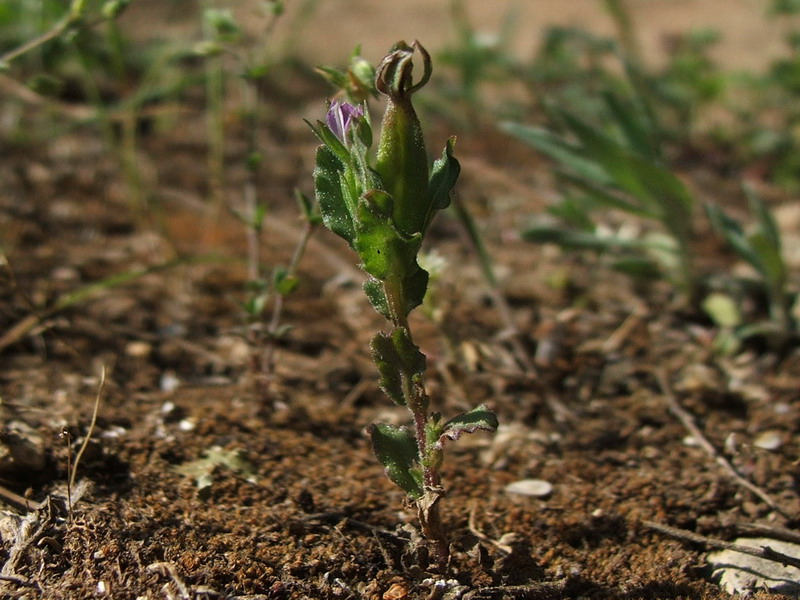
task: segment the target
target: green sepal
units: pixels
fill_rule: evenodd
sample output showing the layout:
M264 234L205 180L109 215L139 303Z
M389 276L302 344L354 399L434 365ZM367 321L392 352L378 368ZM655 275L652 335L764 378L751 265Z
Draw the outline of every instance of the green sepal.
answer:
M431 74L430 56L424 48L416 42L410 46L404 42L398 42L383 60L376 71L376 88L389 98L382 121L375 166L387 190L395 199L394 214L397 227L410 236L423 233L429 216L430 208L428 197L429 169L422 128L411 101L412 94L427 83ZM422 56L424 71L422 79L415 84L412 80L413 55L417 49Z
M322 143L331 150L340 161L344 164L350 163L350 154L347 148L331 130L328 126L318 120L316 126L312 125L309 121L305 121Z
M370 303L377 312L388 320L392 320L388 302L384 290L383 283L370 276L363 285L364 291Z
M421 498L424 493L421 471L415 466L419 464L419 457L417 444L413 434L408 428L383 424L374 424L369 427L369 431L374 452L385 468L387 476L413 499Z
M355 240L355 219L346 199L346 185L343 186L345 169L344 165L327 145L322 145L317 148L316 157L316 164L313 174L315 186L315 192L324 224L332 231L347 241L352 247Z
M453 154L453 149L456 139L453 135L448 141L441 157L434 162L429 180L428 191L430 205L428 217L426 224L426 229L437 210L446 209L450 205L452 191L460 174L460 164Z

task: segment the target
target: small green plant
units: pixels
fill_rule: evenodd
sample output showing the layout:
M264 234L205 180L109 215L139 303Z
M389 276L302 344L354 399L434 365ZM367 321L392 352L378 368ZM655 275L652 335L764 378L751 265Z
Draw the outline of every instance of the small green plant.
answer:
M694 199L683 183L655 157L646 126L612 96L606 96L610 108L617 116L617 137L589 124L569 112L555 109L565 132L561 134L546 129L513 123L502 124L503 130L529 144L557 162L561 179L577 193L565 195L564 202L550 210L559 222L539 222L528 228L523 234L526 239L541 243L555 243L568 248L613 252L618 257L616 267L632 274L662 274L672 281L691 303L696 299L697 286L689 243ZM606 233L594 219L592 212L597 208L616 210L626 214L656 222L662 226L663 232L643 237L631 237Z
M750 265L758 277L758 285L762 289L767 300L769 319L764 322L738 327L737 337L742 339L762 334L779 346L797 331L797 325L792 314L792 306L796 298L788 291L788 268L782 256L782 245L779 230L772 214L751 186L745 184L744 188L749 200L751 213L755 219L755 225L749 230L717 205L711 204L706 205L706 210L715 231L721 235L740 258ZM715 312L706 306L707 311L718 321Z
M454 104L459 101L465 103L468 114L467 124L476 124L486 112L487 103L481 90L488 82L504 86L510 77L514 75L518 65L510 50L514 27L518 20L518 14L513 8L505 15L501 28L497 33L481 31L475 27L469 16L464 0L451 0L450 9L455 38L452 43L443 49L439 56L441 64L455 71L456 80L448 87L442 90L445 97L445 113L452 114ZM508 93L500 95L508 99Z
M283 13L284 3L273 0L261 5L265 22L265 31L256 45L250 41L230 10L207 6L204 11L205 39L195 46L195 52L205 58L207 103L206 119L209 144L209 188L215 210L222 198L225 168L225 122L224 103L228 90L225 58L233 64L240 90L240 116L246 131L245 179L240 208L229 208L244 226L247 245L245 298L242 304L245 318L245 336L250 347L250 374L254 381L256 390L263 402L269 398L275 345L290 328L280 323L285 299L299 286L296 271L311 235L320 219L311 201L298 192L298 198L305 226L288 265L265 264L262 253L262 235L269 208L267 200L259 194L259 177L264 161L263 152L258 139L264 112L263 84L275 64L273 31ZM314 3L305 2L308 8Z
M322 142L316 153L315 190L324 224L354 248L368 277L364 288L371 305L390 322L391 331L378 333L371 339L372 354L378 370L382 389L396 404L407 407L413 415L413 427L374 423L369 430L374 450L390 479L407 493L416 506L422 532L433 545L440 573L446 571L449 560L449 543L437 508L444 492L439 475L446 442L477 430L495 431L498 418L484 405L446 421L438 413L428 411L430 400L423 383L427 360L413 340L407 315L423 301L428 285L428 273L419 266L416 258L435 212L447 207L461 167L453 155L454 137L449 140L440 158L429 168L422 129L412 104L411 96L428 82L432 69L430 56L417 41L412 46L399 41L377 68L376 88L388 98L375 159L370 154L374 136L366 104L358 106L336 100L330 105L325 124L319 120L312 130ZM418 51L423 59L423 76L418 82L412 83L413 54Z

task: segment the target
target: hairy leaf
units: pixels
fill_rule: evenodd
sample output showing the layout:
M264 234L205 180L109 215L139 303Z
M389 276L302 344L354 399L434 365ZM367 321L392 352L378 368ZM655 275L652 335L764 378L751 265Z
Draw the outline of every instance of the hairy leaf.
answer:
M370 276L363 285L364 290L370 303L377 312L388 320L390 320L391 316L387 299L384 291L382 282Z
M379 384L382 390L398 405L405 405L406 401L403 389L403 378L401 372L401 360L398 354L394 343L390 337L382 333L378 333L372 339L370 344L374 361L378 369L379 375Z
M498 426L498 421L496 415L483 404L481 404L468 412L457 416L451 419L444 424L439 442L443 444L446 439L455 440L459 439L464 433L472 433L478 430L490 431L491 432L496 430Z
M318 147L316 155L316 166L313 173L315 185L315 192L324 224L335 233L346 240L352 246L355 240L355 232L354 215L350 212L345 196L345 190L342 184L345 169L344 165L327 146L322 145Z
M382 424L372 424L369 429L373 449L380 462L384 465L387 476L413 499L421 498L424 492L421 474L417 466L419 462L418 448L413 434L408 428Z

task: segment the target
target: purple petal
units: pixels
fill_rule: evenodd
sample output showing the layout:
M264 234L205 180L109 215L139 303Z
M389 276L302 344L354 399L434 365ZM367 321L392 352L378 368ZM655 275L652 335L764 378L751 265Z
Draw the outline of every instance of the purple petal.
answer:
M344 124L341 117L341 107L338 100L334 100L330 106L327 114L326 121L329 128L339 140L343 140L344 128Z
M341 141L347 145L347 135L353 122L363 116L363 109L352 105L346 102L341 102L334 100L331 104L326 117L326 122L330 130Z

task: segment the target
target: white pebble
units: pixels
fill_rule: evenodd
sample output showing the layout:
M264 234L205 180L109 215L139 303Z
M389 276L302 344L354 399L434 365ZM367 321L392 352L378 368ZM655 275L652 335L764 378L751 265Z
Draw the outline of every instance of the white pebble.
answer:
M771 430L769 431L765 431L757 435L753 442L753 446L766 450L774 451L780 448L783 444L783 435L777 431Z
M504 488L507 493L535 497L545 497L551 494L553 490L553 485L547 481L536 479L526 479L510 483Z

